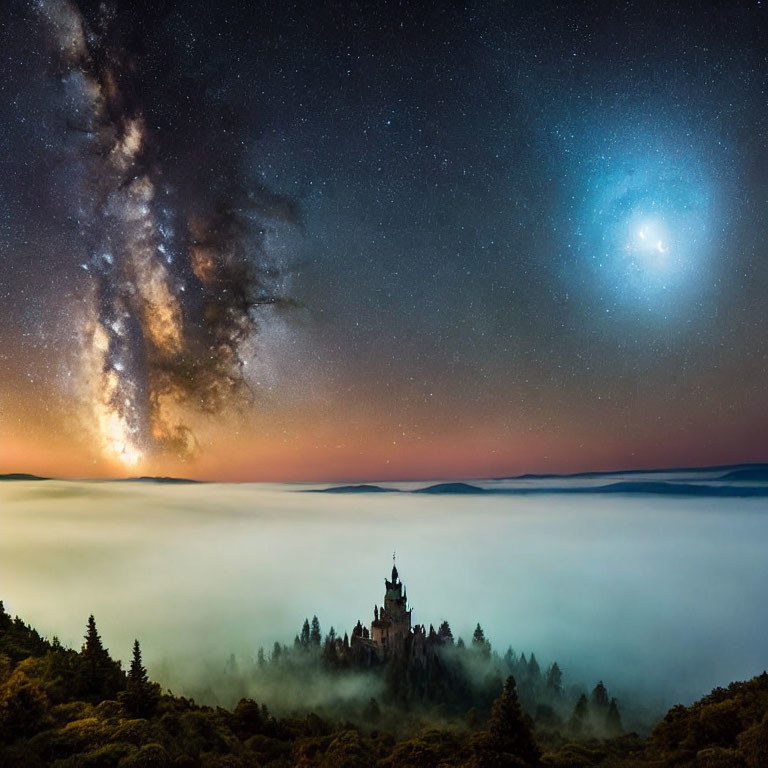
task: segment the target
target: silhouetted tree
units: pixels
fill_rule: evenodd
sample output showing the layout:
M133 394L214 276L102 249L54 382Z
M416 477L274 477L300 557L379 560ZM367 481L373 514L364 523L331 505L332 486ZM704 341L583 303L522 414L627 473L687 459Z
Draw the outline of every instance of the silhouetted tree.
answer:
M557 662L554 662L549 669L547 673L546 686L547 690L556 696L560 696L562 693L562 672Z
M310 644L310 627L309 620L305 618L305 620L301 630L300 639L300 643L303 648L308 648ZM318 632L319 630L319 623L318 625Z
M592 710L598 717L605 717L606 714L609 707L609 699L607 690L602 681L599 681L591 693L590 704Z
M616 699L612 697L606 716L605 724L607 733L611 736L620 736L623 732L623 727Z
M139 641L135 640L133 647L133 654L130 668L127 676L126 687L120 694L119 699L127 711L134 716L146 718L154 712L160 697L159 686L148 679L147 671L142 663L141 651Z
M315 615L312 620L310 634L310 640L311 644L318 648L321 644L322 639L320 625L319 621L317 616Z
M323 650L323 656L326 663L331 666L335 665L337 661L336 648L336 634L335 629L331 627L328 634L325 638Z
M586 725L589 712L589 703L586 695L582 693L575 706L569 723L570 730L575 734L580 734Z
M541 673L540 666L536 660L535 653L531 653L531 655L528 664L528 676L532 683L535 684L539 683L541 678Z
M12 623L11 617L5 610L4 606L3 601L0 600L0 630L4 630L9 628Z
M108 653L108 650L104 648L96 627L94 616L90 615L88 621L85 642L80 653L79 676L79 691L85 698L96 701L114 698L119 690L125 687L125 678L118 662L112 660Z
M537 764L540 757L540 751L533 738L532 731L532 722L529 716L523 712L519 701L514 677L509 676L504 685L501 695L494 703L487 729L487 744L490 749L496 752L512 754L529 764Z
M490 657L490 643L486 640L483 629L479 623L477 623L474 633L473 632L472 645L473 649L479 652L485 657Z
M276 641L274 644L271 659L273 663L277 663L280 661L282 654L282 648L279 642Z

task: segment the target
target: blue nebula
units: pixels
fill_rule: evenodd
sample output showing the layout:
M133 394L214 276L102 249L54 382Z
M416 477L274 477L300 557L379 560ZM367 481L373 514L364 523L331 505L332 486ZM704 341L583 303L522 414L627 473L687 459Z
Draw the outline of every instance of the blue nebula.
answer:
M572 247L585 271L584 275L606 312L659 312L665 316L701 296L718 232L715 201L716 197L711 169L691 142L676 142L664 131L664 136L640 135L635 128L620 142L615 135L597 144L599 150L591 157L581 157L582 201L572 213L575 229Z

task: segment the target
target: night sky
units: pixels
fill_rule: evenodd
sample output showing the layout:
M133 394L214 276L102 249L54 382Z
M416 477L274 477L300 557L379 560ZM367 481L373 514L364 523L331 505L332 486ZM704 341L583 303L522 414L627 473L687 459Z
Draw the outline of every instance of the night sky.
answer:
M762 3L344 2L80 2L61 0L4 0L0 19L0 470L67 476L168 474L215 479L310 480L466 477L768 460L768 27Z

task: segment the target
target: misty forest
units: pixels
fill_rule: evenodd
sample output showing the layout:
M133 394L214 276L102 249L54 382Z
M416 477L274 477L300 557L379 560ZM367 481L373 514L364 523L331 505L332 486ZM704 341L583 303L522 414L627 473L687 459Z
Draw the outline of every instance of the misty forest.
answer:
M126 669L104 647L94 617L89 616L81 649L65 648L56 636L48 640L18 617L11 618L0 601L0 765L106 768L194 767L303 766L362 768L369 766L481 766L638 767L764 768L768 761L768 673L715 691L690 706L675 705L657 722L630 732L621 713L633 711L633 701L617 703L601 680L590 689L564 684L565 674L556 661L542 668L534 653L496 652L478 623L469 642L453 636L448 621L428 630L418 625L381 657L367 630L359 621L351 633L323 632L318 618L306 619L290 645L276 641L269 651L259 647L254 663L242 668L232 656L220 670L232 687L246 680L266 694L261 701L243 697L230 708L206 706L164 690L147 676L138 639ZM385 609L377 609L372 629L385 622ZM323 703L316 708L306 704L314 699Z

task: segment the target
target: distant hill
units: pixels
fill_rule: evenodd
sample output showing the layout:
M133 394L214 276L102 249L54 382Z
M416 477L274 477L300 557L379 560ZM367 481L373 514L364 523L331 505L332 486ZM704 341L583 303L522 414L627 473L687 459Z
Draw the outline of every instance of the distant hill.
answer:
M481 494L492 492L480 487L466 483L460 482L442 483L414 490L413 493L424 494L462 494L466 495Z
M730 465L717 465L694 467L677 467L599 471L591 471L565 474L549 473L540 474L530 473L514 476L508 476L492 478L496 480L531 480L608 477L615 476L659 474L682 473L725 473L719 479L731 479L728 475L736 473L757 471L768 475L768 463L743 463Z
M0 481L40 481L49 480L50 478L23 473L11 473L0 475Z
M768 482L768 466L762 465L749 468L734 470L724 475L719 479L725 481L767 482Z
M714 485L706 485L695 483L649 482L618 482L612 484L590 488L563 489L566 493L570 492L587 493L618 493L678 495L708 497L747 497L768 496L768 487L762 486Z
M122 482L147 482L165 484L198 484L202 482L197 480L182 478L155 476L142 476L140 477L126 478L117 481Z
M368 484L362 484L358 485L349 485L325 488L323 489L310 489L309 492L330 493L341 493L350 494L359 493L363 494L378 493L386 493L399 492L398 489L386 488L380 486Z
M768 485L713 484L715 483L654 481L619 481L602 485L562 486L543 485L514 488L487 488L463 482L439 483L410 491L367 484L340 486L321 489L311 489L306 492L350 494L404 493L435 495L467 495L520 496L550 494L641 494L731 498L768 497ZM754 476L742 476L745 480L758 478ZM717 478L718 483L725 478Z

